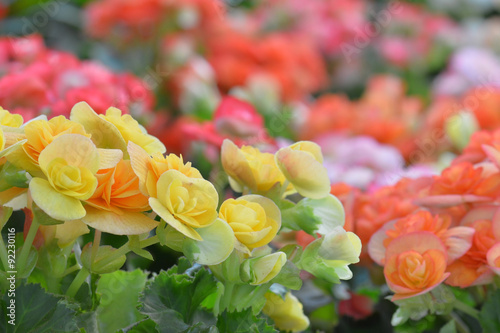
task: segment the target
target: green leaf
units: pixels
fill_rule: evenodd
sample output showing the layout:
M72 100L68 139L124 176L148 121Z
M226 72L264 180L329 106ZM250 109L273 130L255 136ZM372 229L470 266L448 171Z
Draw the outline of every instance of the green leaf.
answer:
M344 226L345 220L345 214L344 209L340 201L334 196L330 194L324 198L320 199L303 198L298 204L291 208L282 210L282 224L283 226L293 230L302 230L309 234L316 236L316 233L327 234L339 226Z
M496 290L496 291L489 293L486 301L483 306L479 315L479 320L484 332L500 332L500 290Z
M127 333L158 333L155 322L150 319L148 319L138 323L138 324L132 327L128 330L123 330L120 332Z
M141 270L136 270L131 272L121 271L116 271L110 274L106 274L102 275L98 282L96 291L100 298L100 303L96 311L99 328L99 332L114 332L145 318L137 309L139 296L144 288L147 278L147 274Z
M18 168L7 161L1 169L0 174L0 191L3 191L12 187L27 188L29 183L29 180L26 171Z
M450 321L440 329L439 333L455 333L457 332L456 329L455 321L453 320Z
M16 288L15 295L15 327L7 322L12 318L7 317L8 311L7 307L10 303L11 299L8 294L5 294L0 302L0 331L8 333L13 332L25 333L28 332L44 333L69 332L79 332L75 320L75 311L69 308L64 300L46 292L38 285L29 284L27 285L20 285Z
M8 221L11 215L12 215L13 209L9 207L1 206L0 207L0 230L2 230L4 226Z
M32 205L32 210L34 217L39 224L42 225L52 225L63 224L64 222L65 221L57 220L55 219L46 214L42 209L37 206L35 202L33 202Z
M155 277L154 281L147 286L141 299L142 304L141 313L145 314L155 322L158 331L167 333L183 332L189 329L191 324L197 324L194 316L200 305L206 298L217 291L216 279L203 267L198 270L183 274L186 270L186 260L181 260L179 266L175 266L167 271L163 271Z
M253 315L251 307L239 312L229 312L225 311L219 315L217 322L217 327L220 333L274 333L279 332L269 325L264 317L257 317Z
M280 284L290 289L295 290L299 290L302 285L302 280L300 277L300 270L292 262L288 260L282 268L280 272L275 278L271 280L271 282Z
M307 233L316 236L315 232L321 222L318 218L314 217L312 207L299 206L298 203L295 207L288 209L282 211L282 226L289 229L298 231L302 230Z
M133 235L129 236L129 247L131 251L140 256L146 259L153 261L153 257L150 252L140 247L140 237L137 235Z

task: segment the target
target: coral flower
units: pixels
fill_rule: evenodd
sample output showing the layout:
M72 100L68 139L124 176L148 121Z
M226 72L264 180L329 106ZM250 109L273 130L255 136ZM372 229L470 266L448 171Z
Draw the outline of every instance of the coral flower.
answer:
M395 293L392 299L393 301L407 298L419 295L427 292L436 287L448 277L450 273L446 273L446 267L447 257L445 247L439 238L431 233L427 232L415 232L398 237L392 242L387 249L386 258L386 264L384 268L384 272L388 285Z
M86 200L86 214L82 221L94 228L102 231L120 235L131 235L144 233L150 231L159 223L141 213L149 209L148 198L141 193L139 189L139 180L133 171L129 160L122 160L113 168L99 170L96 175L98 182L97 188L92 196Z
M450 228L451 222L450 216L445 215L441 216L437 215L433 216L430 212L422 210L395 221L390 222L374 234L369 243L368 248L369 253L373 260L380 264L384 264L385 251L395 239L403 235L418 232L429 232L440 238L446 248L449 262L458 258L468 251L471 246L474 229L469 227L462 226Z
M476 230L475 231L471 248L460 258L449 266L448 270L451 274L446 283L453 286L457 286L463 288L476 285L489 283L493 274L488 265L487 258L488 251L494 246L497 241L492 222L488 220L477 220L469 225Z

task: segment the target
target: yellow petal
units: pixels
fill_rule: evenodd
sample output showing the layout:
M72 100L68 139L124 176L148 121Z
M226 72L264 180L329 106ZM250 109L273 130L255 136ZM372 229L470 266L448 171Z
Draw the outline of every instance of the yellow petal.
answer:
M298 150L294 150L289 147L286 147L279 150L276 154L276 163L288 181L290 181L294 186L298 193L306 197L316 199L320 199L328 195L330 191L330 181L325 167L320 162L315 159L311 153Z
M59 247L62 248L72 244L76 239L82 235L90 232L89 227L80 220L74 220L70 221L67 221L62 224L51 226L55 228L55 236L58 240L57 242Z
M153 197L149 198L149 203L154 212L160 216L165 222L186 236L193 239L201 241L203 240L199 233L192 228L187 226L176 219L174 217L168 210L167 208L163 206L159 200Z
M147 193L146 186L147 176L149 168L150 160L151 160L150 156L146 151L136 144L129 140L127 148L130 156L131 165L135 173L139 179L141 192L146 195Z
M230 139L224 139L221 149L221 161L224 169L228 175L233 180L241 185L243 185L253 189L257 188L257 184L249 165L243 153Z
M158 225L159 223L143 214L138 212L132 212L124 211L123 216L113 212L99 209L90 206L86 206L86 215L81 219L84 223L100 231L118 235L136 235L145 233L150 231Z
M80 102L75 104L71 111L70 120L77 122L83 125L87 133L92 134L92 140L98 148L119 149L123 152L125 160L128 156L126 142L116 126L98 116L92 108L85 102Z
M98 150L99 158L99 169L106 169L115 167L120 161L123 157L123 153L121 150L115 149L103 149L99 148Z
M29 187L33 201L47 214L53 218L59 220L64 221L80 219L84 217L86 213L84 208L80 200L67 196L56 191L51 187L49 182L40 178L33 178L30 182Z
M90 139L82 135L76 134L65 134L58 137L42 151L39 157L39 164L41 169L45 172L50 162L57 158L63 158L68 164L73 166L87 168L91 173L95 174L99 168L99 154L95 145Z

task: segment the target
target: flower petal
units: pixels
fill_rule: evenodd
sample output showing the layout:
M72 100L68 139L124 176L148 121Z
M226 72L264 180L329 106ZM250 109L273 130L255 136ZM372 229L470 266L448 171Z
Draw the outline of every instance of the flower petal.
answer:
M132 212L126 211L121 215L110 211L98 209L90 206L85 206L87 214L81 219L84 223L100 231L118 235L136 235L148 232L155 228L159 223L156 221L139 212Z
M166 207L164 207L158 199L150 197L149 199L149 203L154 212L160 216L165 222L183 234L188 237L199 241L203 240L199 233L195 230L178 221L168 210Z
M29 186L32 199L44 212L53 218L59 220L64 221L80 219L85 216L86 212L80 200L65 195L58 192L53 189L48 181L40 178L33 178L30 182Z

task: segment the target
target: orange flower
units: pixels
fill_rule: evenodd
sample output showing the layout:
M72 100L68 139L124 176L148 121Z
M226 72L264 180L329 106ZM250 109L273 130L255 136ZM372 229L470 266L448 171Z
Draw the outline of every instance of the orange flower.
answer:
M474 230L471 228L462 226L458 227L450 228L451 222L451 217L447 215L437 215L433 216L430 212L422 210L400 219L388 223L373 235L368 245L368 251L372 259L379 264L384 264L385 253L390 244L400 236L416 232L426 232L431 233L438 237L445 246L448 257L448 261L451 262L460 257L470 249Z
M482 167L474 167L470 162L465 162L448 167L444 170L441 175L434 177L434 182L430 189L430 195L464 195L489 196L498 196L500 189L500 174L496 173L492 174Z
M474 114L478 122L481 129L497 129L500 125L500 114L497 109L500 109L500 90L490 87L480 87L471 90L463 98L464 102L463 104L469 107ZM472 103L468 102L470 101L475 101Z
M139 179L133 172L130 160L121 160L115 167L107 169L102 169L97 172L96 176L98 183L97 187L94 193L86 202L86 216L82 218L82 221L94 228L102 231L120 235L131 235L144 233L149 231L157 225L157 222L141 213L149 209L148 198L141 193L139 189Z
M347 97L340 95L335 95L331 94L319 97L311 107L304 125L302 128L300 137L305 140L310 140L327 133L334 131L350 131L352 125L356 120L356 115L352 104Z
M445 247L439 238L431 233L427 232L415 232L409 234L403 235L397 238L389 245L386 255L386 264L384 268L384 273L388 285L395 293L392 299L394 301L416 296L427 292L436 287L448 277L450 273L445 273L447 258Z
M463 288L475 285L489 283L493 274L489 268L487 262L487 252L493 247L497 241L495 238L492 222L488 220L478 220L470 224L471 227L475 229L471 248L460 258L449 266L448 270L451 274L446 283L453 286L457 286Z

